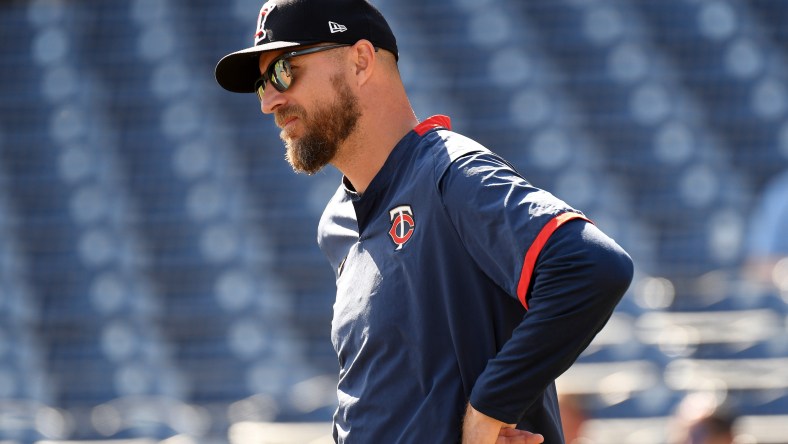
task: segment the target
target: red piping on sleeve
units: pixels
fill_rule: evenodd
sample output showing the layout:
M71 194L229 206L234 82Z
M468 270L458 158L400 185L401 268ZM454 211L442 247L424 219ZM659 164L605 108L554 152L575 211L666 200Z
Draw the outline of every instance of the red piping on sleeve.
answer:
M432 129L437 128L444 128L450 130L451 128L451 122L449 117L444 115L435 115L430 117L419 124L413 129L419 136L423 136Z
M517 290L518 298L523 306L528 310L528 306L526 297L537 258L550 237L560 226L569 221L575 219L581 219L591 222L581 214L571 212L567 212L559 215L550 220L542 229L533 242L526 253Z

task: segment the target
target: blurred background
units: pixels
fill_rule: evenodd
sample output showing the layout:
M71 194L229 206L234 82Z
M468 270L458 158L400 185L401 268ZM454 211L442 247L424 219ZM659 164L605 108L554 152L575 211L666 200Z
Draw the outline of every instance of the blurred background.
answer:
M311 177L294 174L283 158L284 151L272 119L262 116L255 96L226 93L214 82L213 68L222 55L250 45L262 0L5 0L0 3L0 443L94 440L179 443L304 442L325 440L334 406L337 363L329 338L334 275L315 244L317 219L341 177L332 168ZM418 117L450 114L455 130L476 139L512 162L526 178L585 212L632 254L637 266L635 282L605 329L558 384L581 443L672 443L686 424L714 412L734 421L736 443L788 443L788 27L788 2L773 0L374 0L398 36L401 71Z

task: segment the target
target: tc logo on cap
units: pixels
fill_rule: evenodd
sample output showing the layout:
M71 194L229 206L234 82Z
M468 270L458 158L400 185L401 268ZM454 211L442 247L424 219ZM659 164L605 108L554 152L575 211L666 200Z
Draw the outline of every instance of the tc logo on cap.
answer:
M255 46L261 43L267 36L267 31L265 28L265 24L268 17L275 7L276 5L273 0L268 0L262 7L259 14L257 24L257 30L255 36Z

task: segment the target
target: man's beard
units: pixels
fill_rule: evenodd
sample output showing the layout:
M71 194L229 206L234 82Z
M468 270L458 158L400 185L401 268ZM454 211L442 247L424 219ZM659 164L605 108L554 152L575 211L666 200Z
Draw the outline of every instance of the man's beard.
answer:
M297 105L279 111L276 117L278 122L284 122L286 117L293 116L298 117L304 128L304 134L299 138L288 138L284 130L279 134L286 146L286 159L296 172L301 172L311 175L319 171L333 159L338 151L340 144L350 136L356 127L361 112L357 97L353 95L347 82L338 75L331 78L337 96L334 101L325 105L319 104L308 118L305 109Z

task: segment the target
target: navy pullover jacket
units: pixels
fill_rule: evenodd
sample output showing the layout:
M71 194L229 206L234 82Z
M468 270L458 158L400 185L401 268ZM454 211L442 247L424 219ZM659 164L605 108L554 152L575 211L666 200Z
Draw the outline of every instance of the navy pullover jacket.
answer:
M630 257L580 213L546 191L533 187L505 161L470 139L449 131L448 117L436 116L419 125L399 142L362 196L343 183L327 206L318 227L318 241L336 273L337 293L332 324L332 341L339 359L338 407L334 416L334 438L340 443L455 443L461 439L461 423L468 401L481 412L522 429L543 434L547 444L563 443L554 380L567 370L609 318L631 281L633 269Z

